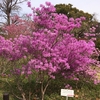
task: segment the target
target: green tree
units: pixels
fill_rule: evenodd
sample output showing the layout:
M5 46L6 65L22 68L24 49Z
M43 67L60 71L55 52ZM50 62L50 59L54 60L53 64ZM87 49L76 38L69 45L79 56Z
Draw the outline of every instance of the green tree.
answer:
M58 4L56 5L55 5L57 13L62 13L66 15L67 15L68 18L74 17L72 18L78 18L82 16L84 16L86 18L86 22L87 20L90 24L90 22L94 22L96 20L94 18L95 14L92 15L88 13L78 9L75 7L74 8L72 4Z

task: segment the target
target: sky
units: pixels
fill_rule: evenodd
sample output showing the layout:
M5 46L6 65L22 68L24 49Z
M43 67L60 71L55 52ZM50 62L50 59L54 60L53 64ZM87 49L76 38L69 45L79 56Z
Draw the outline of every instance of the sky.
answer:
M99 22L100 22L100 0L28 0L31 1L32 5L32 7L39 7L40 4L45 4L46 1L51 2L51 4L55 5L58 4L69 4L69 3L73 5L73 7L75 7L80 10L84 10L82 11L87 12L91 14L95 14L96 17ZM31 11L27 6L27 2L26 2L22 4L21 5L23 14L24 13L31 13Z

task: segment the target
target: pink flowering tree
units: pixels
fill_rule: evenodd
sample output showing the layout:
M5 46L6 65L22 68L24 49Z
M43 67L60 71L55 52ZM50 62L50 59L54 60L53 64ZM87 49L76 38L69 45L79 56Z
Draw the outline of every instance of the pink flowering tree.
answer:
M96 76L97 72L91 66L96 64L96 60L93 59L92 55L94 54L95 50L95 45L93 41L91 40L86 41L84 40L77 40L71 33L71 32L74 28L78 28L81 26L82 20L86 19L83 17L75 19L72 18L68 19L66 15L62 14L57 14L55 8L51 3L47 2L46 1L46 6L40 4L40 8L32 8L30 2L28 2L28 6L33 10L33 19L35 27L35 28L34 32L30 35L31 34L25 35L20 35L12 40L5 40L4 38L0 37L0 55L9 59L10 61L15 62L20 60L29 58L26 63L24 63L19 67L14 66L13 70L13 74L20 75L25 75L25 77L29 77L32 75L37 75L39 80L37 81L41 83L41 100L44 100L44 95L49 84L52 79L56 79L58 74L67 80L69 79L76 80L80 80L80 76L85 77L83 76L87 77L92 80L96 83L98 83L99 82ZM23 100L26 100L24 94L23 96ZM44 84L44 81L46 81L46 84Z
M25 16L29 19L24 20L26 19L21 18L17 15L16 15L12 17L11 20L12 23L11 24L7 26L8 25L3 26L2 29L4 31L5 35L4 36L8 38L13 38L20 35L20 34L29 35L27 34L32 34L32 31L33 33L35 26L34 28L34 24L33 21L29 18L32 16L27 15Z

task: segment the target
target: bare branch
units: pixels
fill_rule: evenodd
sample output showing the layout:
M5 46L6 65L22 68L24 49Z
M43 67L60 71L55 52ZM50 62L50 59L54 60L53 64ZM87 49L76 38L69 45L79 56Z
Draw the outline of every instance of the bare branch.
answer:
M16 4L19 4L27 1L29 0L21 0Z
M11 24L10 19L11 21L11 15L14 13L18 14L21 9L21 6L20 8L19 4L24 2L28 0L1 0L0 3L0 14L2 11L2 15L3 15L7 16L5 17L8 24L9 26ZM0 17L2 17L1 15Z

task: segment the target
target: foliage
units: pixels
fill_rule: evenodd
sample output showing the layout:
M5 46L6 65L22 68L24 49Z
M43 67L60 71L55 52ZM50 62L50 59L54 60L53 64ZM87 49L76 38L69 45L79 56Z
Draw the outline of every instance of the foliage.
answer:
M100 49L100 37L98 37L95 43L96 43L96 47Z
M83 12L85 11L80 10L75 7L74 8L72 4L58 4L56 5L55 5L57 12L57 13L61 13L66 15L67 16L69 17L67 18L78 18L82 16L84 16L86 19L86 21L91 22L93 21L93 18L94 16L88 13Z
M75 94L73 98L68 97L70 98L67 99L72 100L84 100L82 99L87 100L92 100L90 99L97 100L95 99L99 100L100 98L100 91L99 87L100 89L100 84L96 85L95 85L91 82L88 83L82 80L78 81L74 81L68 80L70 81L66 81L68 82L66 83L71 85L73 90L74 90ZM65 100L66 97L61 96L60 93L61 88L64 88L64 85L62 85L63 81L65 84L65 80L60 80L62 81L56 80L52 80L51 84L50 85L47 89L47 90L44 100ZM1 82L1 79L0 82L3 86L4 84L6 88L5 87L5 91L9 91L9 88L11 91L12 87L14 89L13 93L14 92L19 96L17 93L19 92L20 95L20 91L18 89L17 91L16 85L16 81L10 80L8 81L10 82L12 86L10 87L9 86L6 82L5 84L6 77L5 79L2 78L3 85ZM38 88L39 90L39 86L34 85L35 80L33 78L34 82L33 80L31 86L30 84L32 91L33 89L33 93L35 93L37 92L35 92ZM29 89L29 82L27 85L27 80L25 83L25 80L23 86L25 90L27 90ZM10 93L10 98L11 96L10 100L20 100L14 97L16 96L12 96ZM2 98L2 92L1 94L1 100ZM34 98L35 94L33 96ZM1 92L1 87L0 90ZM4 92L4 87L3 90ZM27 92L29 91L25 91ZM13 83L15 84L12 84ZM50 91L51 90L53 91ZM39 98L39 95L38 96Z
M91 99L96 100L96 99L99 100L100 98L100 93L99 95L100 92L99 87L100 89L100 84L96 85L95 85L91 82L88 83L82 80L78 81L74 81L70 80L66 82L71 85L73 90L74 90L74 94L75 94L73 98L68 97L70 98L67 99L72 100L93 100ZM46 100L65 100L66 97L62 97L60 94L60 89L64 87L63 86L59 89L59 85L57 89L56 85L58 84L56 80L55 84L51 83L52 84L50 88L53 87L51 88L56 88L52 91L54 92L49 92L49 95L46 94L45 99ZM60 87L61 85L63 81L61 79L62 82L59 82ZM59 90L59 91L58 93L57 90ZM48 88L47 91L48 93Z

